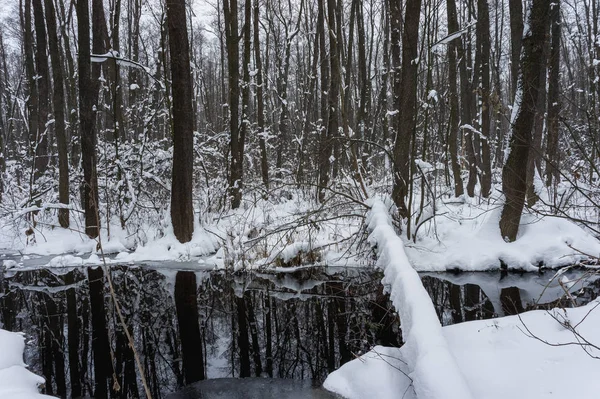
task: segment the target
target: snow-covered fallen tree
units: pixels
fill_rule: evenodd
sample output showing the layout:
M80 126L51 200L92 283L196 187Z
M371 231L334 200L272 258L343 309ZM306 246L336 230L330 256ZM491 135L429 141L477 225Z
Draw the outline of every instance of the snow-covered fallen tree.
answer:
M368 219L368 227L371 232L369 239L370 243L377 248L378 259L377 264L384 272L383 282L390 293L390 298L400 317L404 345L402 351L416 395L420 399L467 399L472 397L470 390L452 354L442 333L442 328L430 298L422 284L419 276L410 264L404 250L403 242L397 235L390 222L389 207L380 199L372 199ZM332 387L326 383L325 388Z

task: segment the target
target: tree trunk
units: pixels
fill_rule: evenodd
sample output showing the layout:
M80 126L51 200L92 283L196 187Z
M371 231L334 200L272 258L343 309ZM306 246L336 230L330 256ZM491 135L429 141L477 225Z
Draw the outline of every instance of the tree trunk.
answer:
M47 124L50 111L50 86L49 69L47 51L47 43L45 21L41 0L33 0L32 4L34 13L36 44L35 60L36 68L36 80L38 88L38 119L37 134L35 140L35 174L37 179L44 174L49 164L48 149L48 129Z
M510 20L511 52L511 80L510 101L513 102L517 89L517 84L519 73L520 60L523 34L523 15L522 0L509 0Z
M89 5L88 0L78 0L77 5L78 38L79 110L80 120L82 163L84 175L83 188L83 207L85 214L85 224L86 234L93 239L99 236L98 197L97 176L96 166L97 162L96 153L95 108L98 92L98 86L99 68L98 75L92 74L90 51L90 34Z
M244 18L243 34L244 42L242 67L243 71L242 100L242 120L239 139L236 164L239 168L239 180L241 185L243 177L245 139L250 131L249 113L250 111L250 73L251 51L252 42L251 41L251 29L252 25L251 16L252 13L251 0L245 0L244 9L245 20ZM241 190L239 194L241 201Z
M239 124L239 99L240 91L239 82L240 78L239 73L239 50L238 13L237 0L224 0L223 4L224 12L225 30L227 54L228 79L229 87L229 118L230 140L230 167L229 194L231 198L231 206L234 210L241 205L242 193L242 183L243 165L239 163L243 158L243 143L242 145Z
M558 145L559 130L558 126L560 110L559 95L560 55L561 25L560 4L560 0L556 0L551 7L551 43L549 67L548 102L546 159L546 186L550 187L560 182L559 156Z
M257 134L259 138L259 144L261 159L261 177L266 189L269 190L269 180L268 159L265 136L264 105L263 82L263 71L259 37L259 0L255 0L254 7L254 18L253 22L254 32L254 42L256 73L256 86L257 108Z
M464 189L460 164L458 160L458 149L457 144L459 124L459 113L457 68L456 47L455 40L463 40L459 38L448 42L449 88L449 99L450 105L449 126L448 151L450 155L451 165L454 181L454 188L455 196L458 197L464 194ZM457 19L456 3L455 0L447 0L448 35L459 30Z
M46 19L48 31L48 38L54 85L53 98L55 126L55 134L57 142L58 152L59 176L59 202L65 205L69 205L69 177L68 152L66 136L65 117L65 105L64 86L63 69L57 32L56 15L53 0L44 0ZM58 217L61 227L65 228L69 228L69 213L68 209L59 209L58 213Z
M36 75L34 59L34 45L31 10L31 0L25 0L22 19L23 33L23 41L25 60L25 69L27 81L28 95L27 107L29 112L28 123L30 148L29 153L35 159L35 147L37 138L38 122L38 99L39 99L36 79L35 78Z
M331 139L328 135L328 120L329 116L328 107L328 99L327 92L329 88L329 60L327 56L325 33L325 11L324 0L318 0L317 31L317 35L319 39L321 86L321 104L320 108L321 118L319 142L318 165L319 176L318 180L317 199L322 203L325 199L325 190L329 184L330 164L330 159L332 150Z
M394 112L398 113L394 151L394 183L392 196L398 208L400 216L404 218L410 217L410 211L406 205L406 198L409 193L411 160L410 153L411 143L415 135L416 123L417 103L418 41L419 25L421 6L421 0L407 0L404 27L402 37L402 66L400 80L395 80L394 93L396 106ZM396 18L392 12L391 19ZM392 4L389 9L392 10Z
M478 0L477 5L478 10L477 21L477 49L479 53L480 66L481 88L481 155L482 159L481 166L481 195L486 198L491 194L492 177L491 174L490 135L491 120L490 85L490 36L489 9L488 0Z
M462 39L457 42L458 57L460 61L459 65L461 100L461 122L463 126L471 124L472 118L472 110L474 107L474 98L472 84L469 76L469 72L471 67L470 62L470 54L471 50L469 46L464 46ZM468 127L462 129L466 154L466 159L469 169L469 175L466 189L469 197L474 197L474 191L477 180L477 159L474 147L473 132Z
M333 165L332 175L334 179L336 176L336 167L339 155L334 149L339 145L334 141L339 137L340 117L341 68L340 55L339 40L341 40L336 33L337 24L339 23L336 12L337 4L337 0L327 0L327 14L330 50L329 53L329 61L330 67L328 97L327 103L329 113L326 133L329 146L327 163ZM326 187L329 181L320 183L321 187ZM333 148L333 157L331 157L332 151Z
M186 23L186 9L185 0L167 0L167 17L172 81L173 131L173 161L171 199L171 217L174 233L178 240L183 243L190 241L192 237L194 228L194 215L192 201L193 177L193 127L192 86L191 72L189 56L189 46Z
M507 241L511 242L516 240L526 194L526 170L530 147L532 140L532 130L540 85L540 75L545 62L543 58L546 28L549 20L550 3L545 0L533 0L530 12L528 14L528 25L530 29L523 38L523 53L521 70L515 102L512 111L516 113L510 145L510 154L503 169L502 179L505 202L499 223L502 237Z

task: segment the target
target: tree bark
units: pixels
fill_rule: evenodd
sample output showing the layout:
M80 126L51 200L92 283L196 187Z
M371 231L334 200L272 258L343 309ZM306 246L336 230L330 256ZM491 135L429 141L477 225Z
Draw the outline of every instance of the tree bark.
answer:
M477 49L479 53L480 66L481 88L481 165L481 195L486 198L491 194L492 177L491 174L490 135L491 122L490 83L490 33L489 10L488 0L478 0L477 5Z
M225 28L229 91L229 118L230 140L230 168L229 191L232 209L237 209L241 204L242 194L243 156L243 146L239 126L239 103L240 89L239 82L240 78L239 69L239 41L240 39L238 31L238 11L237 0L224 0L223 5Z
M169 45L172 81L173 131L173 157L171 203L171 217L174 233L177 239L183 243L191 240L194 228L194 215L192 201L193 177L193 128L192 85L190 61L189 56L189 45L186 22L186 7L185 0L167 0L167 19L169 34Z
M322 203L325 199L325 190L329 184L330 164L330 159L332 150L331 139L328 135L328 120L329 116L328 107L328 95L326 94L329 88L329 60L327 56L325 33L325 11L324 0L318 0L317 31L317 35L319 39L320 77L321 98L320 109L321 119L319 141L318 164L319 177L318 178L317 199Z
M505 202L499 224L502 237L507 241L511 242L516 240L527 189L526 180L526 170L532 139L532 130L540 85L540 74L544 64L544 48L546 28L549 20L550 3L545 0L533 0L530 12L528 14L528 25L530 29L523 38L523 53L521 71L518 85L519 89L515 99L516 117L513 127L510 145L510 154L503 169L502 179Z
M98 198L97 173L96 167L97 161L96 149L95 106L97 102L99 69L98 75L92 74L90 51L90 33L89 0L77 0L78 40L79 108L81 139L82 165L84 174L83 187L83 207L85 214L85 224L86 234L92 238L98 237L99 233Z
M509 17L510 21L511 51L511 92L510 101L514 101L514 97L517 90L517 81L519 73L520 60L523 34L523 11L522 0L509 0L509 7L510 13Z
M560 0L556 0L551 8L551 43L549 67L548 102L546 159L546 186L549 187L560 182L559 156L558 145L559 130L558 126L560 110L559 95L560 57L561 25L560 4Z
M253 22L254 34L254 42L256 73L256 86L257 108L257 134L259 137L259 144L261 159L261 177L266 189L269 190L269 178L268 159L265 136L264 105L263 80L263 70L259 36L259 0L255 0L254 7L254 18Z
M65 107L64 84L63 70L60 50L60 46L57 33L56 13L53 0L44 0L48 34L48 38L54 85L53 97L55 128L55 133L58 150L59 182L59 202L65 205L69 205L69 177L68 154L65 120ZM61 227L65 228L69 228L69 213L68 209L59 209L58 213L58 217Z
M415 135L416 121L417 84L418 60L418 40L421 0L407 0L404 27L402 37L402 65L400 75L400 80L396 79L394 84L395 110L398 114L396 129L396 136L394 148L394 183L392 196L402 218L410 217L410 211L406 204L406 198L409 193L411 161L410 153L411 143ZM392 12L391 19L396 18ZM394 7L390 3L390 10Z
M37 134L35 140L35 171L36 179L45 173L49 164L48 149L48 128L47 124L50 111L50 86L49 69L47 51L47 43L45 21L41 0L32 0L35 27L36 45L35 59L36 69L36 80L38 88L38 105Z
M458 160L458 149L457 144L459 124L458 80L457 73L457 61L455 40L463 40L459 38L448 42L448 49L449 87L449 99L450 105L449 124L448 151L450 155L451 167L454 180L454 188L455 196L458 197L464 194L464 189L460 164ZM448 35L459 30L457 19L456 3L455 0L447 0Z

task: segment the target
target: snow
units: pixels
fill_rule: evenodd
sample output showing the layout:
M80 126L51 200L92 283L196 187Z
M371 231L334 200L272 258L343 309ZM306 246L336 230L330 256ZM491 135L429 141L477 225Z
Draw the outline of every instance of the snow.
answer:
M470 271L499 270L504 263L508 268L529 271L538 271L540 266L555 268L577 263L588 258L584 253L594 256L600 255L600 242L582 228L567 219L553 216L542 216L526 210L522 217L517 240L509 244L502 239L499 228L499 222L504 198L496 196L487 203L481 203L469 198L458 199L454 198L438 201L436 208L437 215L418 230L416 243L411 242L406 244L406 252L414 268L419 271L438 271L457 270ZM535 185L539 190L543 190L539 183Z
M457 324L443 328L442 333L474 397L489 399L519 398L528 399L563 398L596 399L600 390L600 361L592 356L599 357L600 350L578 344L575 336L568 326L576 326L576 332L596 346L600 346L600 340L597 333L600 329L600 299L585 306L573 309L556 309L549 311L532 311L515 316ZM368 353L346 364L329 376L324 384L325 388L351 399L368 397L416 399L408 378L402 373L406 371L407 347L395 348L376 347ZM444 378L439 378L440 384L444 384ZM448 398L443 392L439 398Z
M376 346L369 352L358 358L343 365L337 370L330 374L323 385L324 388L348 399L362 399L366 398L393 399L401 398L406 399L416 399L410 378L405 374L407 370L405 361L401 358L402 354L401 349L380 346Z
M50 396L40 395L37 387L45 382L43 378L38 376L27 370L26 365L23 361L23 352L25 348L24 337L22 334L10 332L0 329L0 398L21 399L25 399L50 398Z
M404 251L403 242L397 235L390 223L389 208L380 199L369 199L372 207L367 218L370 232L369 243L377 247L378 257L377 265L384 270L383 282L390 293L390 298L399 315L402 325L402 335L405 343L403 347L404 358L408 366L408 373L413 382L415 393L420 399L455 398L467 399L473 397L455 360L449 350L441 331L441 326L430 298L423 286L417 272L412 268Z

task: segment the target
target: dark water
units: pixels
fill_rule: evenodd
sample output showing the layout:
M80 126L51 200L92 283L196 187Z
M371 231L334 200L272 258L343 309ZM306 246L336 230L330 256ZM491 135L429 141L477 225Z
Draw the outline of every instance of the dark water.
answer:
M524 311L557 307L570 307L584 305L597 297L600 293L600 274L577 268L573 268L562 275L563 281L561 285L553 270L540 273L475 272L467 273L421 273L422 282L432 299L442 325L454 324L465 321L486 319L517 314Z
M146 386L154 398L333 398L331 394L318 388L329 373L375 344L397 346L401 344L399 322L380 283L382 276L380 272L362 269L337 270L309 269L294 273L273 275L253 273L234 275L217 272L195 272L178 270L169 265L165 267L110 267L110 274L123 318L133 339L135 352L131 349L114 303L105 273L101 268L7 271L0 275L0 328L25 332L28 342L25 359L31 370L46 378L45 393L66 397L145 397L142 374L134 358L138 354ZM594 299L600 291L600 278L592 276L583 279L584 271L574 269L564 275L570 281L577 281L569 290L570 296L565 299L563 286L549 281L554 274L461 273L422 274L422 280L432 299L443 324L490 318L538 308L579 305ZM231 378L246 377L244 381Z
M176 398L207 397L250 397L257 392L261 398L332 398L331 394L317 388L330 372L376 344L399 345L398 323L380 283L381 274L372 270L339 271L335 274L314 270L291 274L270 275L264 274L227 275L223 273L130 267L111 267L111 275L116 296L142 366L147 387L154 398L166 397L197 381L208 379L212 382L189 387ZM25 332L28 342L24 359L32 371L46 378L45 393L61 396L128 397L145 397L141 375L110 294L109 285L102 269L81 268L68 270L34 270L5 273L0 279L0 328ZM217 378L260 377L237 384Z

